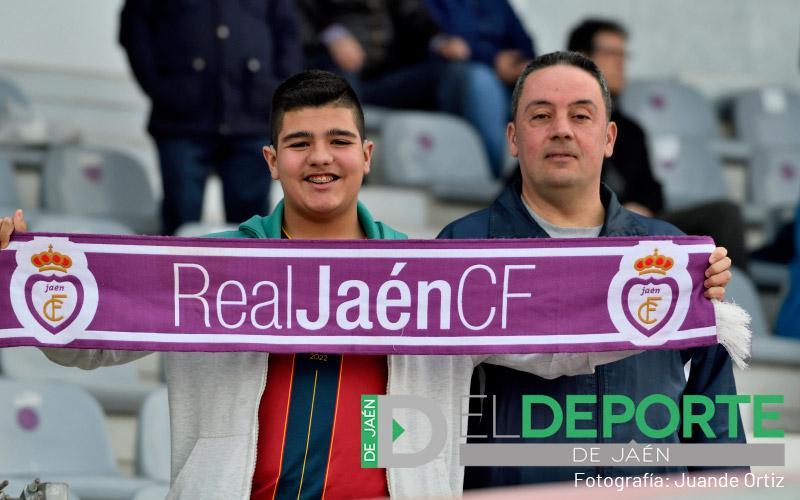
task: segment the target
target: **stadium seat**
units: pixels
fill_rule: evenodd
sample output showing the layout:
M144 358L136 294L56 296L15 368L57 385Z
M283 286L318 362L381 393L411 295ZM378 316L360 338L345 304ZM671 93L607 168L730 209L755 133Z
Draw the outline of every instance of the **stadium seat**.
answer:
M108 412L136 413L148 395L162 386L156 384L144 383L139 378L136 363L129 363L90 370L83 370L79 368L61 366L47 359L39 349L30 347L0 348L0 374L16 380L30 382L59 381L74 383L91 393Z
M61 383L32 383L0 378L0 434L3 438L0 448L0 470L5 476L28 481L32 477L40 477L47 481L68 483L71 491L85 500L96 500L130 499L136 492L154 483L146 480L126 477L117 469L107 435L103 413L96 401L85 391L78 387Z
M105 217L116 220L130 227L136 232L153 234L159 232L159 206L144 167L132 156L118 151L84 146L61 146L53 149L47 157L42 174L42 203L45 210L64 214Z
M163 485L165 486L154 486L146 488L138 492L132 500L164 500L167 495L169 490L169 486Z
M769 87L760 89L751 89L733 95L730 100L734 128L737 136L740 140L753 144L769 145L778 144L800 144L800 130L796 127L800 119L800 92L776 87Z
M732 281L726 286L726 301L734 302L749 312L751 316L751 327L753 335L752 352L752 363L775 363L793 365L800 365L800 342L775 336L766 319L762 303L755 286L748 276L744 271L734 268Z
M238 224L211 224L199 222L189 222L181 225L176 231L175 236L186 237L201 237L213 233L234 230L238 229Z
M655 177L660 181L663 187L666 209L673 210L684 208L698 203L729 199L729 194L720 159L711 151L707 140L665 135L649 137L649 146L652 165Z
M447 114L405 111L391 113L384 117L381 130L382 141L377 160L381 168L371 172L374 179L390 185L427 188L438 198L460 201L483 203L491 201L500 189L499 183L492 178L486 155L479 137L471 126L459 118Z
M7 156L0 152L0 216L6 216L10 215L12 210L21 206L17 190L15 173L12 165Z
M636 120L650 136L668 135L690 137L709 140L719 136L716 114L712 103L698 91L687 85L673 80L644 80L627 83L619 102L621 109Z
M150 394L143 404L139 413L137 440L136 465L137 471L140 476L162 483L168 484L170 480L170 422L167 389L163 388Z
M794 145L783 144L759 145L753 149L752 159L748 172L749 199L756 209L766 213L770 221L774 222L773 231L783 222L787 220L787 215L793 212L800 198L800 140Z
M92 217L73 215L57 215L50 213L39 212L33 215L28 222L28 230L39 232L70 233L104 234L131 235L135 233L131 228L120 222L99 217Z

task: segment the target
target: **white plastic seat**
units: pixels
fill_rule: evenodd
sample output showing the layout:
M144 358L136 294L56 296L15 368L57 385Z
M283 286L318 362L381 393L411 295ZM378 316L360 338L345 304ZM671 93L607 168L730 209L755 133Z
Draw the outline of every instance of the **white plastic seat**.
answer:
M145 382L140 381L136 364L132 363L98 368L94 370L83 370L79 368L61 366L47 359L39 349L31 347L0 348L0 372L5 376L19 381L34 382L57 381L73 383L90 392L108 412L136 413L148 395L162 386Z
M765 87L758 89L752 89L740 92L731 97L732 115L734 128L739 139L752 144L770 145L775 144L800 144L800 130L796 127L800 119L800 94L796 91L778 87Z
M40 477L47 481L68 483L71 491L85 500L98 500L129 499L140 489L153 484L149 481L126 477L117 469L107 435L103 413L96 401L85 391L77 386L61 383L32 383L0 378L0 434L3 438L0 448L0 469L3 475L28 481L31 477Z
M159 205L149 182L145 168L134 157L120 151L86 146L64 146L53 149L47 157L42 173L42 202L44 209L62 214L102 217L115 220L128 226L138 233L157 233L159 229Z
M137 440L136 462L137 472L143 477L162 483L169 484L170 478L170 449L171 443L169 407L167 389L163 388L150 394L143 404L139 413Z
M391 113L383 118L381 133L382 140L376 163L380 166L370 174L376 180L392 185L424 188L429 190L436 196L443 199L484 203L493 200L500 188L499 183L492 178L486 154L477 132L465 121L451 114L405 111Z

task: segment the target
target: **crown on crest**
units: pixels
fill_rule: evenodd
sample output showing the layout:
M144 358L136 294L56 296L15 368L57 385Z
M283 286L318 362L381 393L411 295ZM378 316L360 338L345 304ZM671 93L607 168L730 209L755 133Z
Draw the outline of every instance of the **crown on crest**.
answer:
M656 248L653 253L644 257L637 259L634 265L635 270L641 275L654 273L664 275L673 266L674 262L672 258L659 254Z
M36 254L31 257L31 263L38 268L40 272L51 270L66 273L72 265L72 261L70 257L59 252L53 252L53 245L49 245L48 251Z

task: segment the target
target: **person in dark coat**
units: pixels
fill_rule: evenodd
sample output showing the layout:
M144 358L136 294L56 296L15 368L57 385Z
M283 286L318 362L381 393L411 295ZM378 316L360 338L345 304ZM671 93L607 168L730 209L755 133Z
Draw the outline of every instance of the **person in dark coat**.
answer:
M189 0L162 2L155 0L127 0L121 12L119 40L127 53L135 78L152 103L148 129L157 146L164 194L162 210L164 234L172 234L183 223L200 220L206 179L214 171L222 180L226 220L237 223L254 214L267 214L270 177L261 157L261 148L268 142L271 95L279 83L302 67L302 53L297 16L292 0Z

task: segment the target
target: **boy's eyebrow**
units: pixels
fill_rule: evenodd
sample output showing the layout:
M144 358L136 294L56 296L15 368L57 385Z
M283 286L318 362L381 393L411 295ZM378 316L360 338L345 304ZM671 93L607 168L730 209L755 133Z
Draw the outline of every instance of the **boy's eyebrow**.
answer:
M306 131L296 131L286 135L281 138L281 142L289 141L301 138L309 138L313 136L312 132Z
M346 129L333 128L327 131L327 136L345 136L355 138L358 136L352 131Z
M309 131L301 131L303 130L290 133L286 135L281 138L281 142L285 142L290 141L297 139L305 139L312 138L313 134ZM327 130L326 135L329 136L344 136L348 137L357 138L357 134L349 130L345 129L335 128Z

